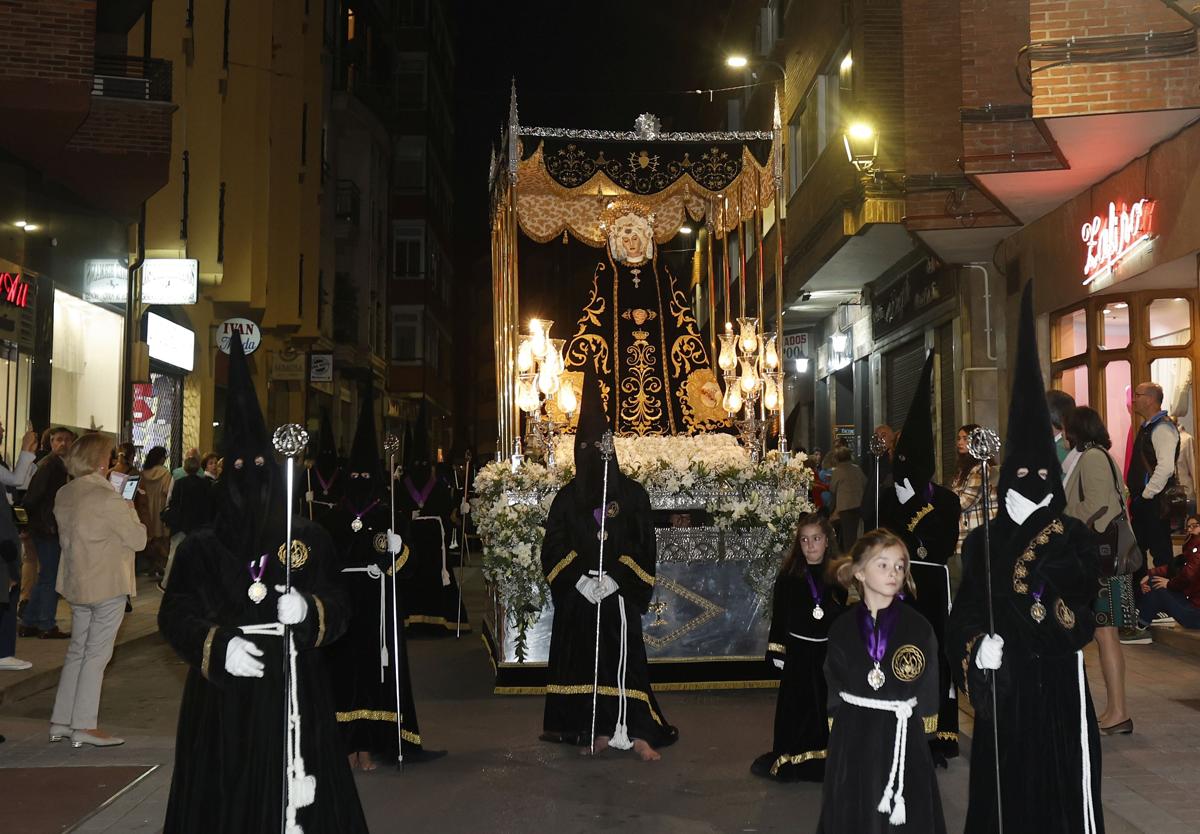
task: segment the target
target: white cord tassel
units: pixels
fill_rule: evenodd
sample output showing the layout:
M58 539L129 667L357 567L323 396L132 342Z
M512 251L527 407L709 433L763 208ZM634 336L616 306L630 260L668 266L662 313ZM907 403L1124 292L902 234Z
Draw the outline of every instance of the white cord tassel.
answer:
M627 719L628 715L628 702L625 683L626 677L628 654L627 647L628 629L625 606L623 598L618 593L617 597L621 623L620 634L620 644L617 674L618 704L618 715L613 735L610 741L610 746L623 750L631 749L633 745L628 735Z
M904 778L909 720L917 703L916 697L904 701L886 700L861 697L845 692L840 692L840 698L851 705L893 713L897 721L894 739L892 763L885 789L877 808L880 813L889 813L889 823L898 826L906 823L906 806L904 798Z
M1080 698L1080 737L1082 761L1083 834L1097 834L1098 830L1095 816L1094 799L1092 792L1092 779L1090 755L1089 727L1087 717L1087 702L1083 656L1081 651L1077 651L1077 673Z

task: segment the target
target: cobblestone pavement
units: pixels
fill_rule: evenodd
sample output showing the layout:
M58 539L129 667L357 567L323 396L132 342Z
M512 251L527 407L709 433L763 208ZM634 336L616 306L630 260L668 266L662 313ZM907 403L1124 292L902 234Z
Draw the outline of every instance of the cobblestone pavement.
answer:
M358 786L373 831L438 830L442 832L604 831L624 825L659 832L795 832L815 829L820 786L767 784L747 773L750 761L769 746L775 693L769 691L665 693L659 698L667 717L681 728L681 739L658 764L644 765L624 755L609 754L596 761L581 760L573 749L537 742L543 700L491 694L491 671L477 633L460 639L413 639L411 651L423 737L430 748L447 748L451 755L432 763L359 775ZM184 667L156 636L138 638L119 650L106 681L100 724L127 739L125 747L101 750L45 743L52 689L0 702L0 732L10 738L0 749L0 807L5 807L3 768L135 764L158 765L155 771L72 830L89 834L160 831L173 759L174 731ZM1200 816L1200 657L1161 645L1125 647L1135 734L1104 739L1104 801L1108 834L1138 831L1172 834L1193 831ZM939 773L949 831L962 831L968 771L965 758ZM1104 696L1093 649L1087 654L1095 696ZM483 602L476 575L467 584L473 611ZM46 785L46 801L53 801L54 785Z

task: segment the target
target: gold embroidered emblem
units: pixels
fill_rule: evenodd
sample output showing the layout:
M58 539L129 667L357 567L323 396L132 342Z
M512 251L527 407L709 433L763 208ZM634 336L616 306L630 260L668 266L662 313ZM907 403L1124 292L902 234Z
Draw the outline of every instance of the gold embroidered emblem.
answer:
M1073 629L1076 624L1076 615L1068 605L1060 598L1055 601L1055 616L1059 623L1063 628L1068 630Z
M641 326L647 321L652 321L658 319L658 312L641 308L635 308L623 311L621 315L624 320L632 320L636 326Z
M309 557L309 548L305 543L299 540L293 539L291 549L291 569L296 570L302 568L306 563ZM285 545L281 544L278 549L277 554L279 560L281 564L285 564Z
M373 546L375 551L381 554L387 552L388 548L387 532L378 532L373 538Z
M1064 532L1064 528L1060 519L1056 519L1036 535L1019 558L1014 568L1013 583L1013 590L1019 594L1029 594L1028 584L1023 581L1028 574L1028 565L1037 557L1036 548L1045 544L1049 541L1051 534L1060 534Z
M898 648L893 656L892 663L892 671L898 680L905 682L912 682L916 680L923 674L926 664L925 657L919 648L911 644L907 644Z

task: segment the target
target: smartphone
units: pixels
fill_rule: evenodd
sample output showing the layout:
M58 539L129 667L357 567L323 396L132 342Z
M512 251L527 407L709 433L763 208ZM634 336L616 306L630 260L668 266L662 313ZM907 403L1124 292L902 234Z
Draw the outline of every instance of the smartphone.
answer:
M136 494L140 476L131 476L126 479L122 487L121 492L122 497L127 500L133 500Z

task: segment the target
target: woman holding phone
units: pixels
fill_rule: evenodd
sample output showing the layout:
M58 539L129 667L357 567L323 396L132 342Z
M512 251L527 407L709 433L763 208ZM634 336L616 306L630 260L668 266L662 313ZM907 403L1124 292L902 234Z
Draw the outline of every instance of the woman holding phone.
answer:
M115 746L124 742L98 729L98 710L104 671L112 654L116 634L124 615L126 598L135 594L134 553L146 545L147 532L131 502L122 498L107 479L114 444L108 436L90 432L76 441L66 456L65 465L73 479L57 493L54 510L63 551L57 581L57 590L72 608L72 632L56 696L49 735L51 743L69 738L74 746Z

